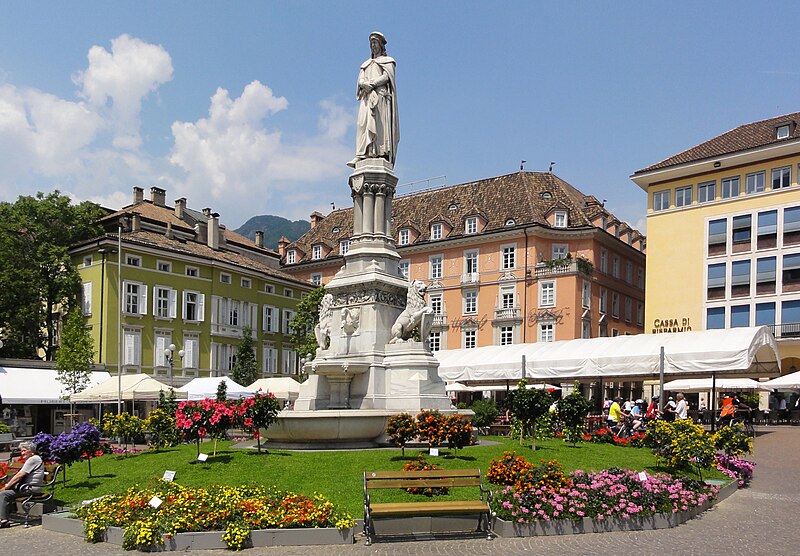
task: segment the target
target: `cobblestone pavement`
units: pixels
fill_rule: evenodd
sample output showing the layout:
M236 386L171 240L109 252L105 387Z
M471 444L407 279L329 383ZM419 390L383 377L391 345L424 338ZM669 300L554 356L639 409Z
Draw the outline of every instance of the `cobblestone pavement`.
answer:
M656 531L624 532L515 539L423 540L408 542L379 543L366 547L361 538L355 545L315 547L277 547L249 549L243 553L249 556L272 555L278 556L301 555L349 556L374 555L452 555L456 556L497 554L510 555L538 553L565 555L621 555L634 554L640 556L672 554L713 556L762 555L779 556L797 553L798 521L800 514L800 427L772 427L760 431L755 443L756 474L750 488L739 491L702 515L676 528ZM47 531L38 526L26 529L20 525L0 532L4 554L68 555L124 554L120 548L104 544L89 545L80 538ZM192 551L197 556L221 555L221 551Z

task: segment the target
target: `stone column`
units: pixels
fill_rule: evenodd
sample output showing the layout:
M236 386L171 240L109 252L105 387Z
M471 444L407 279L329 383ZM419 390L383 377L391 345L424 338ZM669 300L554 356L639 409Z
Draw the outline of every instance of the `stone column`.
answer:
M363 233L363 196L354 192L352 196L354 202L353 219L353 236L357 236Z
M376 189L375 197L374 216L374 230L376 234L385 235L386 233L385 208L385 202L386 196L382 187Z
M370 235L372 235L374 231L374 207L375 197L370 186L365 186L363 197L363 206L362 215L363 233Z
M387 194L385 198L384 224L384 228L385 234L390 237L393 237L392 218L392 206L393 196L394 190L387 188Z

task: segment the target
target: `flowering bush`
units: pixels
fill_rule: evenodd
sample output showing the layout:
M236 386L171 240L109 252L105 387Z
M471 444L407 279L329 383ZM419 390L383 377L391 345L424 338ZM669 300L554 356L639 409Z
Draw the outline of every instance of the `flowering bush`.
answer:
M180 441L180 437L176 430L175 420L175 416L160 408L155 408L144 421L144 426L150 433L149 443L152 449L159 450L160 448L177 445Z
M110 437L121 438L124 442L126 446L130 443L134 444L138 441L142 441L144 435L145 421L134 415L130 415L127 411L119 414L105 413L102 417L102 423L95 422L95 425L102 429L104 436Z
M487 480L493 484L513 486L516 492L528 491L534 488L560 488L569 486L569 482L560 463L554 460L541 460L538 465L532 464L514 452L505 451L499 461L492 459L487 474Z
M407 442L418 435L418 429L417 424L413 417L408 412L396 415L390 416L387 423L386 433L395 445L401 447L401 453L404 458L404 449Z
M249 485L237 487L214 485L207 488L182 486L176 483L158 480L148 488L132 487L123 494L106 496L78 508L75 514L85 522L84 529L87 541L98 542L102 540L107 526L125 527L124 548L149 549L163 544L163 535L173 535L180 532L199 531L224 531L223 539L230 548L241 549L247 541L250 529L336 527L342 529L353 527L355 523L351 516L337 512L329 501L319 494L308 496L257 485ZM157 495L163 503L155 509L147 502Z
M646 434L642 432L637 432L626 438L620 438L614 435L612 430L605 428L601 428L591 434L583 434L584 440L596 443L609 443L626 447L643 447Z
M570 487L570 480L565 474L562 465L555 460L541 460L538 465L534 465L520 476L517 484L518 489L528 491L532 489L547 489L551 490Z
M753 452L753 443L752 438L744 432L743 424L737 423L730 426L721 427L713 436L713 442L716 449L723 451L729 456L739 456L746 453L749 454Z
M717 469L734 479L736 479L739 487L745 487L749 485L753 475L755 463L733 456L717 454L716 458L717 462Z
M442 435L446 440L448 447L452 449L459 449L465 446L473 444L472 426L469 420L457 414L451 414L444 418L442 424Z
M648 475L647 480L640 482L637 471L611 469L596 473L576 471L569 475L571 486L554 489L539 486L519 493L511 485L496 493L491 504L493 509L501 519L528 524L537 520L566 519L578 520L584 517L600 520L616 517L626 518L636 515L649 515L660 512L673 513L699 506L716 495L718 487L691 480L673 478L666 474Z
M443 426L444 416L437 410L424 410L416 416L419 436L420 440L428 443L430 447L439 446L444 443L446 439L443 433Z
M280 403L272 393L264 394L259 390L254 397L242 399L235 407L236 417L236 422L242 429L251 433L257 440L258 451L261 452L261 436L259 431L262 428L266 429L277 420L277 416L281 409Z
M40 432L31 440L36 446L38 454L44 462L53 462L55 459L51 451L50 447L55 437L48 433Z
M675 469L685 469L694 464L702 475L702 469L711 468L715 462L715 450L711 436L705 433L702 425L696 424L690 419L671 422L656 421L654 426L647 430L644 442L651 447L657 456L664 459L668 467Z
M403 471L427 471L441 469L435 464L431 463L424 459L423 454L418 454L417 459L407 462L403 467ZM412 494L422 494L426 496L443 495L448 494L449 489L445 487L441 488L419 488L414 487L410 488L405 488L406 491Z
M505 451L499 460L491 460L486 477L489 482L496 485L516 485L522 475L530 469L533 465L526 460L523 456L518 456L515 451Z

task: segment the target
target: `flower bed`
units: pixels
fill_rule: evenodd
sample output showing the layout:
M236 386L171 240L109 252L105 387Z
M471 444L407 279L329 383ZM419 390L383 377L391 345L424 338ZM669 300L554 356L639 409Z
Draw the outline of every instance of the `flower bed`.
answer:
M162 546L168 540L183 532L223 531L221 539L228 548L240 549L252 543L251 531L265 529L322 528L351 529L356 523L349 515L336 512L332 504L320 495L308 496L255 485L233 487L216 485L206 488L182 486L171 482L158 481L149 488L132 487L125 494L106 496L76 509L76 516L84 521L84 534L88 542L105 541L108 527L124 527L122 546L127 549L150 549ZM150 504L156 496L162 503L156 507Z

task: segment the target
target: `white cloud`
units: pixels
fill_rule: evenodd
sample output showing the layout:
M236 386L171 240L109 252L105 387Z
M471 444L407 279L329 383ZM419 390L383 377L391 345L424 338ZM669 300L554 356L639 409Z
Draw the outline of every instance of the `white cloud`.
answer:
M172 78L173 69L170 55L159 45L153 45L124 34L111 41L111 53L101 46L92 46L88 53L89 67L73 76L73 80L80 88L79 95L83 98L97 111L108 112L114 128L114 145L119 148L134 149L140 147L139 121L142 99Z

